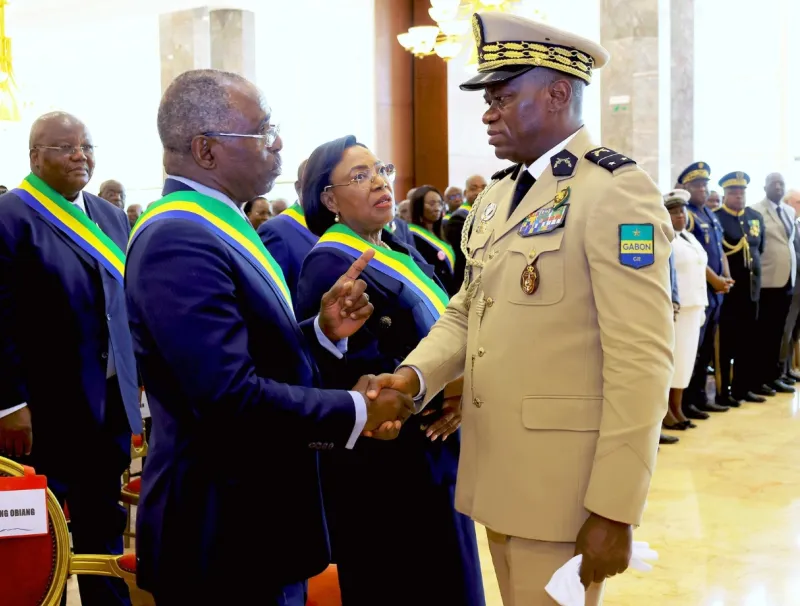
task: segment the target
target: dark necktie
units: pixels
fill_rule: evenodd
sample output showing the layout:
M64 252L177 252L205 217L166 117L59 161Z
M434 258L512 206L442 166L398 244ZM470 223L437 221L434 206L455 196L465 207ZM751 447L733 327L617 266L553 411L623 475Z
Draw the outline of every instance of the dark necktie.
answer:
M776 207L776 212L784 227L787 237L789 237L791 233L791 228L784 212L779 203Z
M523 170L521 174L518 178L509 213L509 217L512 215L520 203L536 181L535 179L528 170Z

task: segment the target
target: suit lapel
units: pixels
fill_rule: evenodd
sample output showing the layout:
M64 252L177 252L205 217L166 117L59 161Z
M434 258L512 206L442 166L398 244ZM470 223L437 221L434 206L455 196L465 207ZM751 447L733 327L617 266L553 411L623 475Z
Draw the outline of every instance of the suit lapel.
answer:
M548 164L545 170L497 234L496 239L500 239L516 227L529 215L537 211L553 201L558 190L566 186L561 184L574 177L577 171L577 165L569 177L557 177L553 175L552 165ZM593 147L587 130L584 126L576 134L565 149L577 157L580 163L586 152ZM506 217L510 208L512 193L499 207L497 213L504 212Z
M53 233L73 251L89 268L97 270L97 264L95 260L76 243L62 231L57 227L43 217L39 213L35 213L36 217L36 220L47 226L48 229Z

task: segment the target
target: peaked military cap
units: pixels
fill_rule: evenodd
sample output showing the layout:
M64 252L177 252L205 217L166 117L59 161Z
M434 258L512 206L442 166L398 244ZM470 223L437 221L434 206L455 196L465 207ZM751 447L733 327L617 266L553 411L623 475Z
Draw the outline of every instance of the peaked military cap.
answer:
M698 179L709 179L711 171L710 167L707 163L701 162L695 162L687 167L678 177L678 183L682 185Z
M599 69L608 62L610 55L602 46L588 39L541 23L512 14L496 12L487 12L473 14L473 32L478 50L478 74L460 86L461 90L480 90L491 84L507 81L537 67L545 67L571 75L590 83L593 69Z
M736 172L732 172L727 174L720 179L719 184L722 188L735 187L739 187L746 188L750 181L750 176L743 172L740 171Z
M665 207L669 209L679 206L687 206L692 195L687 190L677 189L669 192L663 196Z

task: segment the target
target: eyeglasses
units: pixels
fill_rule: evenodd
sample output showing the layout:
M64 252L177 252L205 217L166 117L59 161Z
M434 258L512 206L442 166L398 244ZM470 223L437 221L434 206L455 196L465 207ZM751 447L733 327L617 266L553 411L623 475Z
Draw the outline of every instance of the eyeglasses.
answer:
M203 133L203 136L210 137L224 137L247 138L251 138L263 140L268 148L273 146L279 135L280 131L280 126L277 124L267 126L266 132L262 134L244 134L236 133L214 132L207 132Z
M55 146L35 145L33 149L40 149L53 150L59 152L60 155L71 156L76 154L80 150L85 155L90 155L94 154L96 148L92 145L87 145L75 146L69 145Z
M362 171L357 173L348 183L328 185L322 190L326 192L336 187L342 187L351 185L355 185L361 187L373 184L376 177L380 175L383 180L389 184L393 184L396 174L396 167L392 164L382 164L377 166L374 171Z

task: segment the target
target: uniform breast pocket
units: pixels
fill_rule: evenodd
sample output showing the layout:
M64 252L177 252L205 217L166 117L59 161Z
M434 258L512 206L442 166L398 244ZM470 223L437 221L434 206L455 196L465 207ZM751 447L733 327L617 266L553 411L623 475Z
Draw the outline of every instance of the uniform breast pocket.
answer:
M515 234L509 237L514 238L507 250L506 257L503 261L504 267L503 279L510 303L521 305L541 306L555 304L563 300L565 289L565 270L563 245L564 229L560 228L550 233L524 238ZM522 284L527 277L528 283Z

